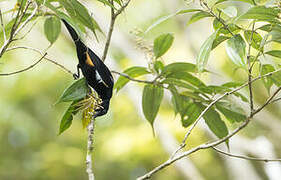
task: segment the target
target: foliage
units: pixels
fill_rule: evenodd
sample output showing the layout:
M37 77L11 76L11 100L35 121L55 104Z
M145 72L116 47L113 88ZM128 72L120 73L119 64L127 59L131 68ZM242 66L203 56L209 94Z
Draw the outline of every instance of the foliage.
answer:
M219 96L229 93L245 84L237 80L226 82L220 85L214 84L207 84L202 76L213 74L209 69L208 64L217 62L209 60L217 47L224 48L231 64L229 68L234 71L238 69L246 74L242 79L253 79L281 69L281 51L277 48L281 43L281 23L280 19L281 9L279 4L267 4L254 0L236 0L237 4L225 5L233 0L211 0L209 1L202 1L201 8L179 10L174 13L161 17L149 26L141 38L145 39L148 33L165 21L178 16L183 16L189 29L195 23L203 19L208 19L212 21L212 33L202 44L196 59L196 63L180 62L167 63L166 56L178 37L174 32L165 32L166 30L153 34L153 39L149 41L153 46L148 48L153 54L146 67L137 65L126 68L116 82L114 87L118 93L129 83L136 80L143 83L142 104L142 111L147 121L152 127L160 110L164 108L165 98L170 97L170 104L175 114L180 116L181 124L184 128L192 126L201 115L207 127L219 138L224 138L230 133L229 127L239 125L246 121L249 115L241 108L240 104L245 103L250 104L252 100L250 95L246 96L239 92L232 93L228 96L221 99L205 112L203 111ZM35 0L40 7L31 21L35 23L38 18L44 18L44 35L51 45L55 44L61 32L61 17L71 24L83 39L88 29L98 38L97 32L103 33L98 23L90 14L85 6L79 0ZM57 103L66 102L70 103L62 117L59 130L60 135L72 125L72 121L75 115L81 112L82 116L82 124L84 129L91 120L90 116L99 102L95 94L89 94L90 90L84 78L76 81L66 88ZM268 96L272 95L272 89L281 86L281 71L262 78L263 87L267 90ZM30 15L34 7L28 5L28 0L18 0L13 12L24 12L24 7L28 7L27 12L22 18L18 25L22 24ZM112 2L105 0L97 0L107 8L111 8L116 11L120 7L122 7L123 1L117 0ZM13 26L18 22L18 18L11 18L5 26L4 32L8 37L13 31ZM0 30L1 46L4 33L2 29ZM246 11L240 10L240 5L248 9ZM185 15L191 16L185 19Z

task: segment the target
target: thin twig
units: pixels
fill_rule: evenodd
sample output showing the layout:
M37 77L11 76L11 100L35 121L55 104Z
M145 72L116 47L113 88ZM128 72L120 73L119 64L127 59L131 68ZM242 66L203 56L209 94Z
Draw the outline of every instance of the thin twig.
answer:
M273 99L281 90L281 86L269 97L271 98L268 98L266 102L259 108L254 112L257 113L260 111L266 106L271 103Z
M153 81L149 81L143 80L135 79L124 73L116 72L118 71L111 70L111 72L117 74L126 78L132 81L138 82L141 83L153 84L155 82Z
M253 39L254 29L255 25L255 21L254 20L252 27L251 35L249 45L247 56L248 72L248 81L251 82L252 78L252 71L250 59L251 52L251 48ZM254 107L253 96L252 84L250 83L248 87L249 87L250 104L250 112L252 113L254 111Z
M281 159L274 159L262 158L248 157L250 156L237 155L226 152L219 149L215 147L212 147L212 149L219 153L223 154L227 156L241 159L255 161L271 162L281 161Z
M117 16L123 12L126 7L127 7L131 0L128 0L125 4L124 3L120 9L116 11L115 16Z
M120 9L119 9L115 12L114 13L114 9L115 8L111 7L111 18L109 30L108 32L106 41L104 50L102 58L102 61L105 61L108 51L112 35L114 29L114 25L118 15L120 15L128 5L129 4L131 0L129 0L124 4L122 5ZM111 1L110 2L113 6L113 1Z
M202 144L196 147L182 153L173 157L174 158L169 158L168 160L152 170L144 175L136 179L138 180L142 180L151 178L152 174L153 175L164 168L172 164L176 161L181 159L193 153L203 149L207 149L213 147L214 147L224 142L229 139L236 134L241 130L245 128L253 117L260 111L267 106L272 99L276 96L279 91L280 91L281 87L260 107L260 108L256 110L248 116L245 122L243 123L237 128L232 132L223 138L210 143L208 143Z
M208 9L210 14L216 18L224 27L233 37L235 35L224 22L220 17L221 16L218 17L208 5L206 2L202 2L204 6Z
M0 76L7 76L16 74L24 72L32 68L38 64L38 63L44 59L47 54L46 52L38 61L28 67L21 70L9 73L0 74Z
M10 48L9 48L5 51L9 51L17 49L26 49L31 50L40 54L43 55L44 53L38 49L32 47L22 46L15 46ZM56 65L57 66L58 66L64 70L68 73L72 75L73 75L72 71L71 71L64 66L53 60L47 57L45 57L43 58L50 62Z
M2 11L0 9L0 17L1 25L3 33L4 41L6 41L7 40L6 35L5 28L4 24Z
M114 9L115 8L111 7L111 18L109 30L108 32L106 41L104 50L102 58L102 61L105 61L108 51L112 35L113 31L116 18L116 16L114 14ZM111 1L110 2L113 6L113 1Z
M281 96L280 98L277 98L271 101L269 104L276 103L276 102L281 100Z
M21 5L18 11L15 22L12 27L9 39L5 41L3 45L0 49L0 59L4 53L14 39L14 38L32 19L35 15L38 9L38 7L37 3L33 3L35 4L35 7L30 16L20 25L21 22L28 9L28 8L32 2L30 1L29 0L22 14L20 15L21 8L23 3L21 3Z

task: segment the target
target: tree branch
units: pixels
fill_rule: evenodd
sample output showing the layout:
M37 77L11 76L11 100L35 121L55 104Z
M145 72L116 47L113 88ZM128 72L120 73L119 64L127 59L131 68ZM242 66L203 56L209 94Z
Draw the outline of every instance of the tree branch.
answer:
M143 80L135 79L124 73L116 72L118 71L111 70L111 72L117 74L126 78L132 81L138 82L141 83L153 84L155 82L153 81L149 81Z
M109 30L108 32L106 41L104 50L103 55L101 60L104 61L105 61L108 51L112 35L114 29L114 25L116 20L118 16L119 15L123 12L126 7L127 7L131 0L128 0L125 4L124 3L122 7L121 5L121 8L116 11L116 12L115 14L114 9L115 8L111 7L111 18ZM110 2L113 6L113 2L112 0Z
M251 82L252 78L252 69L250 59L251 53L251 49L253 38L255 23L255 22L254 20L252 27L251 35L249 44L247 56L248 72L248 81ZM252 113L254 111L254 107L253 96L252 84L250 83L248 87L249 87L250 104L250 112Z
M15 46L10 48L9 48L5 51L11 51L17 49L26 49L31 50L40 54L43 56L44 53L38 49L32 47L22 46ZM64 66L53 60L47 57L45 57L43 58L50 62L61 68L67 72L68 73L72 75L75 73L73 73L68 69Z
M7 76L16 74L24 72L32 68L38 64L38 63L44 59L47 54L46 52L38 61L28 67L21 70L9 73L0 74L0 76Z
M30 1L29 0L22 14L20 16L20 13L22 6L23 3L21 3L20 7L17 14L15 22L12 27L9 39L5 41L3 45L0 49L0 58L1 58L11 43L13 40L14 42L14 37L28 24L35 15L38 9L38 7L37 3L33 3L35 4L35 7L30 16L20 25L21 22L28 9L28 8L32 2Z
M281 159L275 159L259 158L251 157L247 156L237 155L226 152L214 147L212 147L212 149L219 153L227 156L241 159L254 161L258 161L271 162L281 161Z

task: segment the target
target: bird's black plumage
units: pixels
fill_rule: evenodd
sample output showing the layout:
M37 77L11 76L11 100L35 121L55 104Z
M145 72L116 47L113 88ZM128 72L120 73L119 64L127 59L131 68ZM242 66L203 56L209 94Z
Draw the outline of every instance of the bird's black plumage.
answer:
M79 76L79 69L81 69L83 74L86 79L87 83L96 91L101 99L102 99L101 108L97 109L96 112L95 117L101 116L107 113L107 112L109 108L110 100L112 96L112 92L114 83L112 75L110 71L107 67L95 53L82 42L77 33L74 29L66 20L62 19L62 20L69 32L76 46L77 54L79 60L79 64L77 66L78 74L76 75L75 73L74 78L78 78Z

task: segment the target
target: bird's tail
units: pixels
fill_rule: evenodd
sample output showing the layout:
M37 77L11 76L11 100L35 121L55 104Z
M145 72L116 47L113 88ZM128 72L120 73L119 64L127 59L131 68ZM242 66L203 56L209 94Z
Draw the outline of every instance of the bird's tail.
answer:
M69 32L71 36L74 41L75 42L79 40L80 39L77 33L73 27L64 19L62 19L62 20Z

